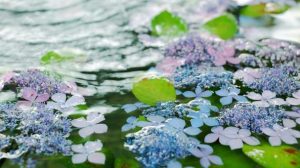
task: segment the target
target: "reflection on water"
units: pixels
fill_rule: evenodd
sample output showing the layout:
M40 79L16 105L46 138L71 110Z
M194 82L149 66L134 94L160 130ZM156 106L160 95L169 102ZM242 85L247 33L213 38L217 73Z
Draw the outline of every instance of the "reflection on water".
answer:
M125 0L66 0L62 1L52 0L0 0L0 71L15 70L40 67L39 57L48 51L65 48L75 48L83 50L88 58L84 61L67 63L50 67L87 88L87 92L91 94L86 100L91 110L96 110L108 113L106 121L109 127L109 132L100 138L115 156L125 156L129 153L122 148L124 134L119 131L128 114L116 110L123 104L135 101L133 97L128 91L131 85L131 80L153 66L161 57L161 49L157 48L146 47L138 38L139 32L147 32L147 27L152 16L164 9L172 9L190 22L192 27L198 28L201 22L209 16L223 11L224 8L216 9L212 8L208 10L203 1L183 1L179 2L175 0L169 1ZM276 16L273 27L266 28L258 25L243 30L248 37L255 39L268 36L292 40L300 42L300 19L299 6L283 15ZM10 93L2 93L0 101L9 100ZM226 2L221 0L214 0L215 2ZM200 10L202 5L206 10ZM224 7L229 4L223 3Z

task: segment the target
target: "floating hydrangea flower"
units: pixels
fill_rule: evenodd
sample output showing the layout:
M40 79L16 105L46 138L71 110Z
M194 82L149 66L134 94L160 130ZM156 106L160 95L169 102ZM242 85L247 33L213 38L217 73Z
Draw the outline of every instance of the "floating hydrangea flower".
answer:
M173 127L162 124L163 125L144 127L139 131L135 133L126 135L126 139L125 147L129 149L133 153L137 154L137 160L141 162L145 167L150 168L154 168L158 166L163 166L168 164L171 160L183 158L190 155L188 149L196 147L199 143L198 141L187 136L181 131Z
M287 112L286 115L288 116L295 119L295 120L299 125L300 123L300 111L298 110L299 111Z
M260 91L267 90L274 92L278 95L289 95L292 93L296 92L300 87L300 83L295 80L294 77L297 73L296 69L295 69L291 67L281 67L279 68L269 68L262 70L262 76L249 85L250 88Z
M148 121L138 121L137 125L141 127L150 126L154 126L162 124L166 119L164 117L158 116L148 116L146 117Z
M189 127L185 128L186 124L184 120L177 118L171 118L167 120L166 119L166 123L171 126L178 130L183 132L189 135L197 135L202 132L201 131L199 128L191 126L192 127Z
M198 112L191 112L187 115L192 118L191 121L191 125L194 127L199 127L203 126L203 124L210 126L215 126L219 124L218 120L214 117L210 117L210 113Z
M212 62L212 58L205 50L206 44L206 40L202 38L199 36L188 36L188 37L168 46L165 50L165 54L164 52L165 57L172 57L181 58L185 59L186 63L193 63L208 62Z
M72 151L76 153L72 156L72 161L74 164L78 164L86 162L87 160L92 163L97 164L104 164L105 162L105 155L98 151L101 151L103 145L102 144L100 140L96 140L98 141L89 141L84 144L84 147L82 144L76 145L72 145Z
M98 124L101 122L105 120L104 115L100 113L92 112L87 115L86 119L84 118L83 117L72 120L72 125L75 127L80 128L79 133L80 136L84 138L88 137L89 136L94 133L99 134L107 132L107 125L103 124Z
M240 63L240 59L234 57L235 53L235 48L230 44L225 44L218 46L215 49L213 46L209 46L207 50L208 53L212 56L213 56L214 60L215 61L213 61L216 66L222 66L226 64L226 62L233 64L237 64Z
M210 113L211 111L213 112L217 112L219 111L218 107L212 105L210 101L205 99L199 99L201 98L197 99L196 99L189 102L188 105L192 107L192 108L195 107L199 109L199 112L206 113ZM191 112L195 112L193 111L188 111Z
M296 123L292 120L288 119L284 119L283 122L283 126L281 126L277 124L274 125L273 128L263 128L262 131L265 134L269 136L269 143L273 146L277 146L281 145L281 141L285 142L287 144L297 144L297 138L300 138L300 131L299 131L292 129L292 128L296 127Z
M253 132L261 133L261 129L264 128L269 128L276 124L281 124L282 120L282 119L286 118L285 112L273 106L267 107L259 107L254 105L250 103L239 103L234 106L234 107L220 112L219 121L220 125L225 125L237 127L243 129L247 129Z
M38 70L30 70L22 72L21 73L14 76L11 80L12 83L14 83L19 87L23 88L27 87L32 89L36 91L38 94L42 94L47 93L51 96L56 93L63 93L65 88L65 85L61 82L50 77L43 72Z
M121 129L123 131L121 132L125 132L128 131L137 127L138 119L136 117L132 116L126 119L127 123L128 124L123 125Z
M187 91L183 92L183 96L189 98L195 98L193 97L197 98L201 98L210 97L213 93L212 91L206 90L208 91L203 91L200 87L196 87L196 88L195 92L191 91Z
M240 94L240 89L234 88L230 88L228 89L223 89L216 91L216 94L222 97L220 100L221 104L224 105L228 105L232 103L234 98L236 100L239 102L246 102L248 101L246 97L238 95Z
M213 128L212 131L213 133L206 135L205 140L206 143L212 143L218 140L218 138L221 143L221 144L230 146L231 150L239 149L243 147L243 143L246 143L250 145L258 145L260 144L259 140L254 137L251 136L251 132L249 130L245 129L241 129L234 127L228 127L224 129L222 128L224 127L215 127L217 128Z
M299 90L291 95L293 95L293 97L287 98L286 101L288 104L293 105L300 105L300 90Z
M262 74L261 73L258 69L246 68L245 69L236 71L234 74L234 78L237 79L242 79L242 81L249 85L250 84L254 82L255 80L260 78Z
M213 151L213 150L210 146L206 145L201 145L199 150L199 146L198 148L193 148L188 150L192 153L192 154L198 158L200 158L200 163L203 168L207 168L211 166L211 164L219 165L223 165L223 163L220 157L215 155L212 155Z
M282 99L280 98L276 98L276 93L266 90L267 91L263 91L263 93L261 95L257 93L252 92L248 93L247 97L256 101L252 102L255 105L261 107L269 107L271 105L283 105L287 103Z
M76 95L71 96L68 100L67 97L67 95L63 93L57 93L52 96L51 97L52 101L48 101L47 103L47 107L51 109L55 109L60 111L64 113L65 116L70 115L73 111L74 113L75 109L74 107L81 104L84 104L85 102L84 98L82 96Z
M183 88L198 87L204 89L204 88L219 87L229 87L233 85L233 73L219 68L213 68L206 70L202 70L199 66L193 65L187 65L177 69L172 78L173 78L174 84L176 88Z
M32 106L33 103L39 103L46 102L49 98L49 94L47 93L42 94L38 94L37 92L30 88L23 88L22 93L22 98L26 99L24 100L26 101L18 101L18 105L22 106L26 106L28 107Z
M149 106L139 102L132 104L127 104L123 106L122 107L123 110L128 113L135 111L139 109L149 107Z

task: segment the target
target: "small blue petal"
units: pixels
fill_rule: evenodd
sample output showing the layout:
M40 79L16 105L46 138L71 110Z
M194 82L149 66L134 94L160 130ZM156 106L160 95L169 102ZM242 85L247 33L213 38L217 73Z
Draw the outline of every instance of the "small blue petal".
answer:
M190 91L185 91L183 94L183 96L187 98L191 98L196 97L196 94L194 92Z
M221 104L224 105L228 105L232 103L233 99L231 96L226 96L228 97L224 97L220 99Z
M194 127L199 127L203 126L203 121L200 119L191 119L191 125Z
M219 124L218 120L217 120L213 118L205 118L204 120L203 118L203 121L206 125L211 126L215 126L219 125Z

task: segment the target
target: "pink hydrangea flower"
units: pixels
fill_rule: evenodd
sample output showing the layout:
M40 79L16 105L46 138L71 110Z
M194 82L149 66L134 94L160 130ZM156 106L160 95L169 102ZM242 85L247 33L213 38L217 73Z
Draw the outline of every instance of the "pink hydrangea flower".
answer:
M160 71L164 73L165 75L169 76L173 74L175 72L176 68L184 64L184 59L173 58L171 57L167 57L165 58L158 64L156 68Z
M211 46L208 46L207 51L210 55L214 57L214 64L217 66L222 66L226 64L226 62L233 64L238 64L240 63L240 59L234 57L235 53L235 50L233 46L229 44L223 44L225 45L218 47L220 48L215 48Z

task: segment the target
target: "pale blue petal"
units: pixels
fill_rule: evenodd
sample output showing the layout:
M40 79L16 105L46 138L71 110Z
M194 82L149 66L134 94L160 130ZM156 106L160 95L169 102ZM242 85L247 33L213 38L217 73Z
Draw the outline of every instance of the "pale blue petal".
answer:
M211 111L218 112L219 112L219 111L218 107L214 106L210 106Z
M166 120L164 119L166 118L159 116L148 116L147 119L148 120L152 122L155 122L160 123Z
M211 126L215 126L219 125L219 124L218 120L217 120L213 118L204 118L203 121L206 125Z
M195 91L196 95L198 95L202 93L202 89L199 87L197 87Z
M189 112L188 117L193 118L199 118L199 112Z
M235 96L234 98L239 102L248 102L247 98L243 96Z
M185 91L183 94L183 96L187 98L191 98L196 97L196 94L194 92L190 91Z
M238 93L240 93L240 89L236 88L230 88L230 93L240 94Z
M144 127L151 126L153 123L145 121L138 121L136 124L136 126L140 127Z
M182 167L181 163L175 160L171 160L167 165L167 168L182 168Z
M201 130L199 128L193 127L187 127L189 128L185 128L184 131L186 134L194 136L197 135L201 133Z
M212 96L213 92L211 91L205 91L199 94L196 94L200 97L208 97Z
M133 104L127 104L125 105L121 108L125 110L125 112L129 113L134 111L137 110L137 106Z
M184 120L177 118L170 118L172 119L168 119L166 122L173 127L179 129L183 129L184 128L186 123L185 122Z
M136 117L132 116L128 118L127 117L127 121L128 123L132 123L136 121L138 119Z
M220 99L221 104L224 105L228 105L232 103L233 99L231 96L226 96L228 97L224 97Z
M203 121L200 119L191 119L191 121L190 121L192 126L195 127L199 127L203 126Z
M183 93L179 90L176 90L176 95L181 95Z
M134 126L130 124L126 124L124 125L123 125L121 129L123 133L124 132L128 131L134 128L136 126Z
M199 108L200 108L200 112L207 113L211 112L209 111L211 110L209 105L200 105Z
M230 95L229 94L228 90L223 89L216 91L216 93L217 95L222 97L226 96Z

